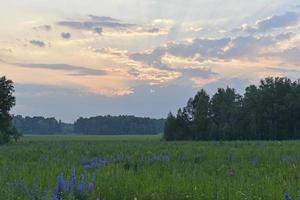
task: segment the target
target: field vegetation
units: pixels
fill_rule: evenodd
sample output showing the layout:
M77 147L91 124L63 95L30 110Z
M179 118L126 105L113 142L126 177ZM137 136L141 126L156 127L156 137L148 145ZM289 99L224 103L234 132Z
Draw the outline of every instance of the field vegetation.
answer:
M266 199L274 200L285 199L284 194L296 199L300 183L300 143L296 141L274 142L261 141L243 142L239 141L231 142L167 142L160 140L161 136L25 136L18 144L12 143L0 147L0 199L85 199L118 200L122 199L131 200L150 200L215 199Z

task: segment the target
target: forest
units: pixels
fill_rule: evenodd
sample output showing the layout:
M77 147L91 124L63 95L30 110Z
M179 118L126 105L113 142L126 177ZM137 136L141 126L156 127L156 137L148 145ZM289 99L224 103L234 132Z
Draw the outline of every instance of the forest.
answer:
M13 116L12 121L13 126L20 132L26 134L39 135L60 134L65 134L72 133L73 131L73 124L70 124L62 122L52 117L51 118L39 117L27 117L29 116L24 117L20 115L15 115L17 116Z
M246 88L243 96L237 93L235 89L229 87L223 88L219 88L215 94L210 97L202 88L194 97L189 99L186 106L178 110L176 115L170 113L167 118L164 131L164 138L167 140L283 140L300 139L300 82L283 77L269 77L260 81L260 85L250 85Z
M99 134L115 135L126 134L138 135L155 134L162 133L164 129L164 125L165 119L158 119L144 118L132 116L123 116L125 115L117 116L113 116L107 115L109 116L100 116L88 118L79 118L74 124L74 132L76 133L96 135Z
M130 134L155 134L163 132L164 124L164 120L162 119L160 120L148 118L143 118L132 116L100 116L88 118L80 118L74 123L65 123L52 117L53 118L37 117L24 117L20 115L16 115L18 116L13 116L12 123L15 128L20 132L26 134L38 135L65 134L70 134L74 133L79 134L105 135Z

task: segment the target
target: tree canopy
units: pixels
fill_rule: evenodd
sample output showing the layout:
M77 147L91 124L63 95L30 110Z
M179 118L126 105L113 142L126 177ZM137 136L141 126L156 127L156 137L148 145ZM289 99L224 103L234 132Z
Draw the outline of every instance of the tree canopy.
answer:
M11 126L11 118L12 120L10 113L9 113L11 109L15 104L16 101L14 95L13 97L14 88L13 83L12 81L7 79L3 76L4 77L0 77L0 144L6 143L10 141L11 137L15 139L19 138L19 134L16 130L16 129Z
M259 86L251 85L246 88L243 96L237 93L234 88L221 88L211 97L203 90L199 91L194 98L189 99L187 106L179 110L175 117L171 112L166 121L164 133L165 140L258 140L272 140L295 139L300 139L300 81L292 81L288 78L270 77L260 81Z
M133 134L139 135L152 134L157 134L163 132L163 128L165 120L163 119L156 119L146 118L131 116L121 115L123 116L112 116L109 115L105 116L100 116L88 118L79 118L74 124L74 129L75 133L85 134L100 135L117 135L122 134L126 135Z
M40 135L62 134L68 134L73 133L73 124L64 123L55 119L56 118L50 117L51 118L40 117L34 116L36 117L27 117L29 116L24 117L20 115L16 115L18 116L13 116L13 120L12 120L14 127L15 127L21 132L25 134Z
M73 133L80 134L106 135L112 134L116 135L121 134L153 134L162 133L164 125L165 119L159 119L143 118L132 116L100 116L88 118L80 118L73 123L65 123L52 117L51 118L39 117L25 117L18 115L13 117L13 125L21 132L25 134L43 135L60 134L69 134Z

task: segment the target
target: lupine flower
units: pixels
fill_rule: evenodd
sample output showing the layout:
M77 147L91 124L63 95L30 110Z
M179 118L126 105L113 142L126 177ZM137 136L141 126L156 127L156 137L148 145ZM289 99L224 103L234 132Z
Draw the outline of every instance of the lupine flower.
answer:
M285 156L282 158L282 162L286 163L287 164L291 164L295 163L299 160L297 156L293 155L288 155L290 156Z
M22 180L19 179L16 184L16 187L19 192L21 192L23 188L22 186L23 184L22 185Z
M95 188L95 173L93 173L92 179L88 186L88 188L89 192L93 192Z
M60 200L57 196L56 194L53 194L51 198L51 200Z
M285 192L284 196L285 200L292 200L292 199L288 192Z
M65 188L65 183L64 179L62 175L60 175L59 177L58 175L57 182L57 192L64 192Z
M30 199L34 200L38 200L39 199L38 195L39 197L38 190L38 186L35 184L33 184L30 191Z
M129 161L131 158L128 156L122 154L118 154L120 155L117 155L110 159L112 162L120 162Z
M74 167L73 166L71 179L73 186L76 186L76 172Z
M66 187L68 193L71 193L73 190L73 186L71 178L69 178L67 182L67 187L66 185L67 189Z
M101 158L95 158L91 159L82 159L81 162L83 166L86 170L95 170L104 166L108 163L108 160Z
M251 164L253 167L257 167L260 163L259 159L255 158L251 160Z
M77 189L79 193L84 193L86 190L86 180L84 175L81 175L81 180L79 184Z
M151 156L146 156L141 158L142 161L151 162L168 162L170 161L170 157L167 155L153 155Z
M32 184L32 186L30 190L29 191L26 182L20 179L14 183L12 184L8 184L9 188L8 188L11 193L18 192L20 196L21 195L27 196L29 199L34 200L45 200L50 197L46 196L50 194L52 193L51 198L49 199L54 200L63 200L70 195L70 196L78 199L84 199L88 198L88 193L90 193L94 192L95 188L95 175L94 173L92 179L88 181L84 175L81 175L80 181L77 184L76 178L75 167L74 169L73 167L71 176L67 179L69 180L65 182L63 175L59 175L57 178L57 182L54 190L53 193L51 191L51 189L47 188L48 189L39 191L39 189L36 184ZM99 199L100 200L100 196Z
M74 192L76 189L77 182L76 181L76 172L74 167L72 170L72 172L71 177L68 179L66 187L68 193Z
M95 185L93 181L89 183L88 187L88 191L91 193L94 191Z

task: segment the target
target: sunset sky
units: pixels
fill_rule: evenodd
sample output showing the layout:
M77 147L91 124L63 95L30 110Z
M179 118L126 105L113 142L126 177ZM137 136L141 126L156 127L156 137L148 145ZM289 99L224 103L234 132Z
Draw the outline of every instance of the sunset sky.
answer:
M1 0L0 5L0 76L4 75L15 82L17 104L12 113L33 116L39 115L47 117L53 116L64 121L71 122L81 116L110 115L126 114L159 118L166 117L168 112L184 106L189 97L193 96L198 89L204 88L211 94L219 87L234 86L241 94L246 85L256 83L262 78L269 76L287 76L295 80L300 78L300 0L164 0L84 0L13 0L5 1Z

